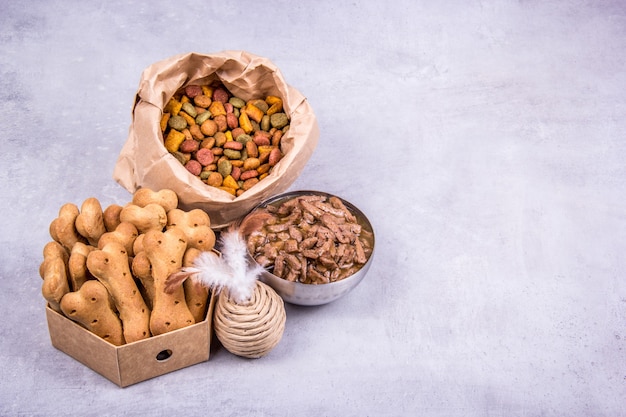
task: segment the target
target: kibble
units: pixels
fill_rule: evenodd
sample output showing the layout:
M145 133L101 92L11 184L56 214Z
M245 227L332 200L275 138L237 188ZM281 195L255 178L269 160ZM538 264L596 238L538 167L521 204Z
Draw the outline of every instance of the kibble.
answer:
M289 123L289 119L285 113L275 113L270 116L270 120L271 126L278 129L282 129L284 127Z
M217 170L221 175L224 178L230 174L232 170L232 164L229 160L225 159L221 159L218 163L217 166Z
M194 106L194 105L189 102L186 102L182 104L182 108L181 109L186 113L193 118L194 118L197 116L197 112Z
M200 163L196 160L189 160L185 165L185 167L188 171L194 175L199 176L202 171L202 167Z
M217 124L214 120L208 119L202 123L201 126L201 132L206 136L213 136L218 130Z
M232 140L224 143L223 148L226 149L230 149L239 151L243 149L243 145L241 142ZM238 158L230 158L233 159L240 159Z
M222 87L218 87L214 89L213 96L213 100L216 101L223 103L228 102L230 94Z
M208 108L212 102L211 98L203 94L202 94L193 98L194 102L195 105L202 108Z
M283 110L283 103L281 98L269 95L264 98L257 97L246 101L234 95L222 84L209 85L189 85L178 91L168 102L159 121L166 149L191 173L210 186L219 188L235 196L240 195L260 182L282 158L281 139L289 128L290 119Z
M236 97L231 97L228 102L234 106L234 107L239 109L245 106L245 101L240 98Z
M169 118L169 120L168 124L170 128L179 131L181 131L187 127L187 122L182 116L178 115L174 115Z
M191 139L187 139L180 145L179 150L184 153L189 153L194 152L198 150L199 144L196 140Z
M219 187L222 185L223 179L222 175L218 172L212 171L214 172L210 172L208 176L206 181L208 185L215 187Z
M196 158L201 165L206 167L207 166L213 163L215 157L211 150L207 148L201 148L203 149L199 149L196 153Z
M211 117L211 113L207 110L197 115L195 120L196 122L196 124L201 125L207 120Z
M227 148L225 148L222 154L232 160L237 160L241 159L241 152L239 151Z
M185 95L192 99L199 95L203 93L201 86L195 85L189 85L185 87Z

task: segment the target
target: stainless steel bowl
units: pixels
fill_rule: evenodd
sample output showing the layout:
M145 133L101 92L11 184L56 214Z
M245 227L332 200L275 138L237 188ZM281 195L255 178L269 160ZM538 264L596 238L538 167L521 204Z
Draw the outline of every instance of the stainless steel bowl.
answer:
M298 282L291 282L277 276L266 270L261 275L260 280L270 286L287 302L298 305L311 306L326 304L336 300L355 288L363 279L369 270L374 256L375 242L374 232L371 224L365 215L356 207L342 198L338 197L351 212L355 215L362 227L372 233L372 251L366 263L354 274L341 280L324 284L306 284ZM271 204L305 195L319 195L330 197L334 195L323 192L315 191L295 191L278 195L259 204L253 211ZM256 262L250 253L249 258L254 262Z

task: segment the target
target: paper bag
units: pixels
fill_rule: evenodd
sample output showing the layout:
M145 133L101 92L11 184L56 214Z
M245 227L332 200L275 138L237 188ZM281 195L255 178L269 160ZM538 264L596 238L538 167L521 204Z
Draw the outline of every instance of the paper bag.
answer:
M198 208L208 212L213 228L221 228L240 219L263 200L286 191L300 174L318 144L319 128L312 109L304 96L285 82L279 69L267 59L244 51L224 51L219 53L207 55L192 53L178 55L153 64L143 71L136 96L128 138L121 151L114 169L113 178L131 193L140 188L149 188L155 191L166 188L175 191L179 198L179 207L185 210ZM217 188L209 186L192 174L172 155L166 150L159 124L164 107L177 90L189 84L206 85L220 80L230 92L245 100L273 95L283 98L284 112L290 117L290 127L281 140L281 149L284 155L278 164L274 166L269 175L249 190L237 197Z

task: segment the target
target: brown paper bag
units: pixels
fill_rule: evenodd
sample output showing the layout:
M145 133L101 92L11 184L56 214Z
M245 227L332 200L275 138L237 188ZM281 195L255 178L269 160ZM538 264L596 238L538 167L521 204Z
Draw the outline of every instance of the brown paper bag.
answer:
M131 193L142 187L158 190L166 188L175 191L179 197L179 207L186 210L197 208L203 209L210 215L212 227L220 228L240 219L263 200L286 191L300 174L317 145L320 132L315 116L309 104L303 95L285 82L279 69L267 59L244 51L225 51L209 55L194 53L181 54L153 64L143 71L136 96L128 138L121 151L113 173L113 178ZM172 155L165 149L159 123L163 108L178 89L190 84L209 84L218 79L235 95L245 100L273 95L281 97L285 113L290 117L290 127L282 139L281 149L284 156L267 177L239 197L235 197L225 191L209 186L193 175Z

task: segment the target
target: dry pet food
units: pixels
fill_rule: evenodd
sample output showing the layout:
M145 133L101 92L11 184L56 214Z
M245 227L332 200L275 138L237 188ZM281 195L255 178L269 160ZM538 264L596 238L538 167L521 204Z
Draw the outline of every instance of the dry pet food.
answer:
M283 156L281 149L281 138L289 127L290 120L283 110L282 98L271 96L246 101L233 95L221 83L209 86L189 85L179 90L169 101L164 109L160 124L166 149L180 161L188 171L210 186L219 188L237 196L254 186L267 175Z

